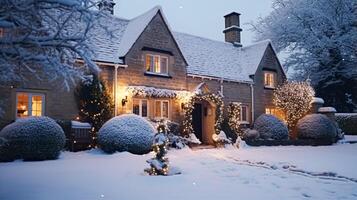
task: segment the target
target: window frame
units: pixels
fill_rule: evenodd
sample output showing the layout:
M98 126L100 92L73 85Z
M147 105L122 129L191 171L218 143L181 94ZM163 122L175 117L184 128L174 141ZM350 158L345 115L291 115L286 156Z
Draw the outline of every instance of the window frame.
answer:
M46 95L42 93L33 92L19 91L15 94L16 101L15 108L15 119L19 119L23 118L32 117L32 103L33 105L32 97L35 96L41 96L42 98L42 105L41 116L45 116L45 111L46 99ZM18 94L22 94L21 93L27 94L28 96L28 115L25 117L19 117L18 114Z
M137 116L140 116L144 118L147 118L149 117L149 109L150 111L149 106L150 108L149 100L147 99L137 98L133 98L132 101L132 113L135 114L134 111L134 100L139 100L139 115ZM143 103L141 102L146 101L147 105L147 116L145 117L142 115L142 107Z
M265 71L264 72L264 87L270 89L275 89L276 87L276 74L275 72ZM267 84L267 75L271 76L271 84Z
M154 117L156 119L170 119L170 101L168 100L155 100L155 102L154 110L155 108ZM163 117L163 109L164 111L163 106L164 104L162 103L167 102L168 107L167 110L167 118L165 117ZM160 102L160 114L159 118L157 115L156 117L156 109L157 104L156 103L159 102Z
M156 54L149 53L145 54L145 73L157 75L160 75L169 76L169 58L170 57L157 54ZM147 70L147 57L149 56L153 59L152 62L153 63L152 70L154 71L151 71L151 67L150 66L150 71ZM166 73L162 73L161 71L163 71L162 68L161 64L162 58L166 59ZM161 72L155 72L155 57L158 58L158 63L160 71Z
M249 112L249 106L247 105L240 105L240 117L239 121L242 123L246 123L249 124L249 115L250 117ZM243 120L243 114L242 110L244 110L241 108L245 107L246 109L246 114L245 112L246 116L246 120Z

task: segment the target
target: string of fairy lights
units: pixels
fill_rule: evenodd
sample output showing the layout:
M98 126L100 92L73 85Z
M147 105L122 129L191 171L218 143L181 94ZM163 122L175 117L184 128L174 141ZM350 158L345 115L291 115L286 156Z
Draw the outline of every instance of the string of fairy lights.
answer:
M276 107L280 108L285 112L286 118L287 123L290 130L294 128L298 120L300 119L308 113L311 107L310 101L311 102L315 94L314 90L311 86L309 82L288 82L279 87L275 90L274 95L273 101Z
M209 94L196 94L191 97L185 105L184 108L183 132L186 136L190 134L195 132L194 131L192 123L193 121L192 114L194 110L194 104L197 102L207 101L215 104L216 105L216 109L215 114L216 112L215 127L215 134L219 134L221 130L221 125L223 121L223 115L224 103L221 96L211 93L207 93Z
M241 103L237 102L230 102L227 108L228 118L228 124L232 131L233 131L238 134L240 134L240 117Z

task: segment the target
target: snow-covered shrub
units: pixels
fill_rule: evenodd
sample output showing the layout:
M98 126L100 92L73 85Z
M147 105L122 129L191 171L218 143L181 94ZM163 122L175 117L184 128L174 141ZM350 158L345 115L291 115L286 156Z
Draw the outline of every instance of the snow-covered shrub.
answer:
M188 144L185 138L171 133L170 132L167 136L169 140L169 147L171 148L182 149Z
M259 138L259 132L257 130L251 129L246 129L245 131L244 129L243 135L243 139L252 140Z
M201 144L201 141L197 138L195 134L192 133L184 137L186 145L187 144L193 144L197 145Z
M98 142L100 146L105 152L110 153L127 151L131 153L138 154L144 154L150 152L155 132L155 129L148 121L141 117L133 114L127 114L119 116L113 118L104 124L98 133Z
M312 114L306 116L298 121L297 128L297 133L299 138L304 139L332 139L336 138L337 134L337 131L335 126L331 120L327 117L325 115L319 114Z
M273 139L278 140L287 139L289 134L288 129L284 122L272 115L264 114L257 118L254 124L254 129L258 131L262 139Z
M231 144L232 143L230 139L228 139L224 131L219 131L221 132L217 135L218 134L213 134L212 137L213 141L215 142L217 146L223 146L227 144Z
M30 118L20 119L9 125L4 128L0 133L0 137L4 138L8 141L10 150L14 154L15 158L22 158L25 160L40 160L55 159L59 156L60 152L64 147L65 143L65 135L62 129L53 119L46 117L28 117Z
M357 135L357 113L337 113L336 116L336 120L338 124L339 128L341 128L343 132L344 132L349 135Z

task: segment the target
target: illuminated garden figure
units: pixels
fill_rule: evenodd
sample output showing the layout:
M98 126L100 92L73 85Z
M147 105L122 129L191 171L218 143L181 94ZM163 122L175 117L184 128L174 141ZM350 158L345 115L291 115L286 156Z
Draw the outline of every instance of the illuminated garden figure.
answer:
M165 123L161 121L157 129L158 133L155 135L153 144L152 148L155 153L155 157L148 160L146 162L150 164L150 168L144 170L150 175L156 175L154 176L160 175L165 176L169 175L169 163L168 158L165 157L166 153L167 155L168 145L169 141L167 135L167 129Z

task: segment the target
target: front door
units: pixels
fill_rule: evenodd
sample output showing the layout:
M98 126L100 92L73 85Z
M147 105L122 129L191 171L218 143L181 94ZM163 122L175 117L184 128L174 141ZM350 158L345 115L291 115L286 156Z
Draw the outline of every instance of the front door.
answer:
M195 103L194 105L194 109L192 115L192 124L194 132L197 138L201 141L202 141L202 104L198 103Z

